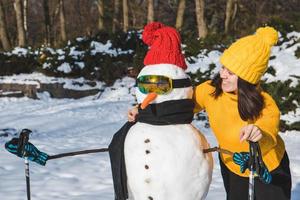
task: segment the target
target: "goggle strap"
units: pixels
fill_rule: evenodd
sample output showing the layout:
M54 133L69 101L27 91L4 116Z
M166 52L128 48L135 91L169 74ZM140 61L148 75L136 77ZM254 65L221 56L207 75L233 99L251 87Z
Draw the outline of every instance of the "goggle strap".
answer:
M184 79L172 79L172 84L173 88L183 88L192 86L191 82L192 81L188 78Z

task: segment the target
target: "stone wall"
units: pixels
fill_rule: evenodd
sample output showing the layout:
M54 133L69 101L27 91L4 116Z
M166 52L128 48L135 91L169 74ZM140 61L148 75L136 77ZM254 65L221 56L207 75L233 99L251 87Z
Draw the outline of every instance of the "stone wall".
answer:
M28 84L8 83L1 83L0 86L0 97L23 97L25 96L30 98L37 99L37 93L46 92L48 92L52 98L72 98L76 99L88 96L95 95L100 92L104 90L102 89L80 90L81 91L77 90L67 89L63 87L64 83L40 83L40 85L32 84Z

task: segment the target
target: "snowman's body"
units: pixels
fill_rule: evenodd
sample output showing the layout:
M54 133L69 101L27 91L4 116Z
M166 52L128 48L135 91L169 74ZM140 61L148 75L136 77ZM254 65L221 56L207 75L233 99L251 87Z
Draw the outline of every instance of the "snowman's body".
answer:
M127 176L128 184L129 200L200 200L205 198L211 181L212 171L212 158L210 154L204 154L202 150L209 147L209 146L204 136L190 124L162 125L154 125L138 122L131 127L126 137L124 149ZM168 76L175 80L188 77L183 70L173 65L164 64L158 67L148 66L143 69L139 75L144 75L151 74ZM192 87L173 89L171 93L164 95L159 95L153 103L158 103L170 100L190 99L192 95ZM145 95L137 91L137 98L139 103L142 101Z

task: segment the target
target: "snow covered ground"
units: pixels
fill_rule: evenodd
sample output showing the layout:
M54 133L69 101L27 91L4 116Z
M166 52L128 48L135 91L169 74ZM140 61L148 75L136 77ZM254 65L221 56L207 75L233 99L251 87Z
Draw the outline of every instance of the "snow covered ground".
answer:
M113 87L107 89L97 101L94 97L89 97L77 100L65 99L58 100L49 98L45 94L41 94L43 100L34 100L26 98L0 98L0 128L9 128L19 130L26 127L34 131L29 140L41 150L51 155L65 152L97 148L107 147L114 133L125 123L127 110L135 101L132 92L129 88L134 84L134 80L130 78L125 78L121 81L117 81ZM55 199L62 200L113 200L113 190L109 157L107 153L100 153L64 158L56 160L49 160L45 167L30 162L31 186L32 200L51 200ZM7 137L0 137L0 200L19 200L26 199L25 181L24 172L24 161L21 159L7 152L4 148L4 143L13 137L12 134ZM300 142L300 132L289 132L281 134L285 141L288 153L290 157L293 182L292 200L300 200L300 149L297 147ZM215 165L213 175L213 179L207 199L209 200L226 199L216 153L214 154L215 160ZM204 128L203 122L195 121L194 124L203 132L213 146L217 145L210 129Z

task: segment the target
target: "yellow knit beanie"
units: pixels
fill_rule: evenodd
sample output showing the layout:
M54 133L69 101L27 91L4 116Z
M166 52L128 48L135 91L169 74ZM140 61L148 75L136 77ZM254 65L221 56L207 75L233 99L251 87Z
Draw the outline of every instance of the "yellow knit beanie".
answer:
M240 39L235 42L227 49L224 52L220 59L221 64L235 74L244 80L248 81L249 83L256 84L258 83L261 77L267 69L268 62L270 54L271 47L277 43L278 39L278 33L274 28L270 27L262 27L257 29L256 33L253 35L247 36Z

